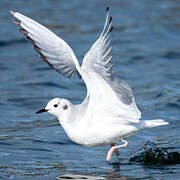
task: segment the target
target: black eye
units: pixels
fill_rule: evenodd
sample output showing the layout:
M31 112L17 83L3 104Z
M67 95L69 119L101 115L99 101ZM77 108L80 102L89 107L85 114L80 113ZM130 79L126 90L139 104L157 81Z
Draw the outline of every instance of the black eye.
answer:
M58 104L55 104L54 106L55 108L58 107Z
M64 111L65 110L69 108L67 107L69 106L65 105L62 107Z

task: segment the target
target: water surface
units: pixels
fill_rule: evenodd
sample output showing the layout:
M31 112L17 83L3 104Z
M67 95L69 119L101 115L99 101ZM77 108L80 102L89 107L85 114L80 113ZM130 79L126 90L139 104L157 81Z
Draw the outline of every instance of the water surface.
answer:
M21 0L14 1L6 0L0 0L0 19L1 23L0 38L0 93L1 97L0 106L0 179L51 179L64 174L85 175L108 178L115 177L150 179L177 179L180 175L180 165L175 165L152 167L129 163L128 159L144 145L148 139L172 151L180 151L180 125L179 121L180 111L180 2L176 0L127 1L106 1L60 0L42 0L38 1L34 0L29 1ZM102 29L105 18L105 9L108 4L111 8L111 13L113 17L114 30L113 35L113 48L112 53L115 73L131 85L138 105L145 119L162 118L170 122L170 126L159 127L142 131L128 139L129 146L120 150L120 167L108 165L104 162L109 146L90 148L82 147L71 142L56 119L49 114L35 115L36 111L45 106L50 99L56 97L64 97L76 104L81 102L86 94L86 89L82 82L76 76L71 80L65 78L53 70L41 60L38 54L32 49L32 45L26 41L12 22L13 18L9 13L10 9L18 11L36 20L45 25L71 45L81 63L84 55L98 37Z

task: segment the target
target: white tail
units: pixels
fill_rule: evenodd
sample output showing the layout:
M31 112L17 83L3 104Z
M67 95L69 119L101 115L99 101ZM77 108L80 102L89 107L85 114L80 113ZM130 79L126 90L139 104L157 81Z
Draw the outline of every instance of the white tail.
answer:
M145 121L145 126L150 128L158 126L167 125L170 123L168 122L167 122L162 119L157 119L153 120L145 120L144 123Z

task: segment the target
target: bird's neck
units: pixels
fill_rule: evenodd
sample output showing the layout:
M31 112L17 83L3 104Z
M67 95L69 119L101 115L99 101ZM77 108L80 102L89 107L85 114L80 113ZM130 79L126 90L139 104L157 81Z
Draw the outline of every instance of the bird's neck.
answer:
M67 134L70 128L71 129L72 126L75 126L73 125L77 123L75 123L78 118L77 117L77 110L75 105L71 105L66 112L65 112L58 117L57 117L61 125L64 129L66 132Z

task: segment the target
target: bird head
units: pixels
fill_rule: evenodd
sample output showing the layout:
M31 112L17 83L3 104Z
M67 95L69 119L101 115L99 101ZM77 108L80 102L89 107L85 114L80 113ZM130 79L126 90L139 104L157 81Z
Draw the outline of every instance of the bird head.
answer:
M55 98L51 100L50 100L46 106L46 107L36 112L36 114L38 114L44 112L48 112L53 115L57 117L58 117L68 111L68 109L71 104L68 100L59 98Z

